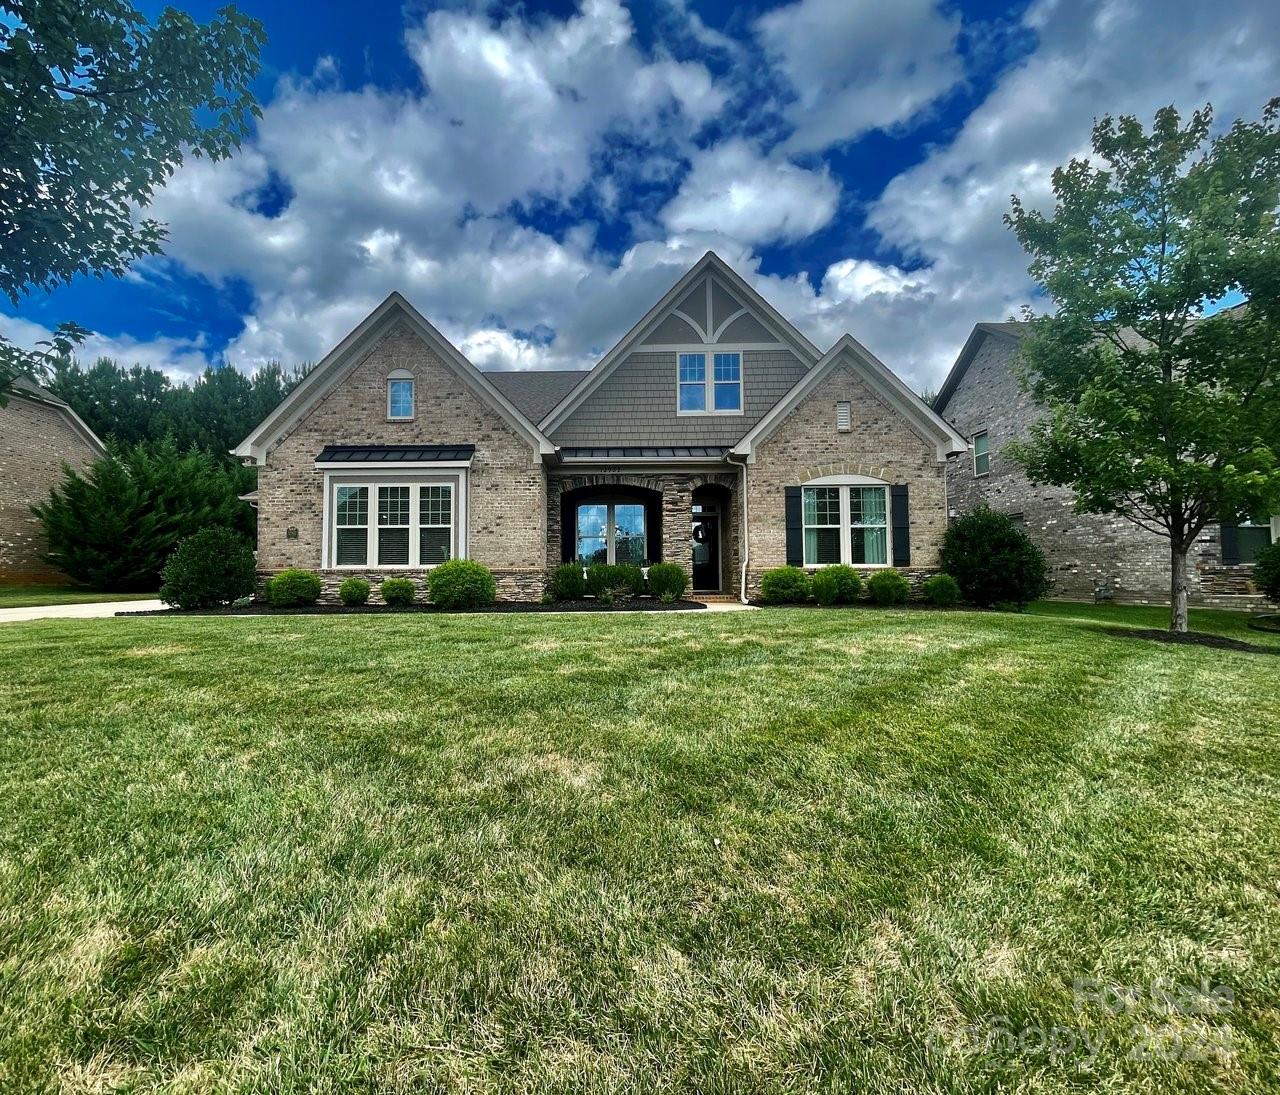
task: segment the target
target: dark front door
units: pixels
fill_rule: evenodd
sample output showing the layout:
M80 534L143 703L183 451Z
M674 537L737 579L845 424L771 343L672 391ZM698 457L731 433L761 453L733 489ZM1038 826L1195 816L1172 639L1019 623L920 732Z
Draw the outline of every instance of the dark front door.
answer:
M714 592L721 590L720 531L720 518L718 514L695 514L692 519L693 536L692 553L692 587L694 591Z

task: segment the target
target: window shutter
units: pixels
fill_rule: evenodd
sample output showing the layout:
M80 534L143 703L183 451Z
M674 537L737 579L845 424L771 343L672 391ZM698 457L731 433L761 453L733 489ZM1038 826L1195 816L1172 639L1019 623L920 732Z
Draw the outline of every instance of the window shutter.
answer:
M786 564L799 567L803 565L803 525L802 492L800 487L784 487L785 499L786 544Z
M909 566L911 562L909 509L908 500L908 488L906 484L896 484L891 486L891 519L893 530L893 566L898 567Z
M1235 525L1223 523L1220 527L1221 557L1223 565L1238 565L1241 561L1241 556L1237 529Z

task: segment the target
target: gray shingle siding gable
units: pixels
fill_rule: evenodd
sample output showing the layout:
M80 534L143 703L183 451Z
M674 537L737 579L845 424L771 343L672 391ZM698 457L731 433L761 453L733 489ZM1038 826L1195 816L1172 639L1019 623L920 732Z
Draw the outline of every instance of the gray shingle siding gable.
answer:
M558 445L585 446L599 445L734 444L807 373L807 365L788 349L743 350L744 415L677 415L677 351L633 351L550 437ZM709 355L718 348L710 345L704 348Z

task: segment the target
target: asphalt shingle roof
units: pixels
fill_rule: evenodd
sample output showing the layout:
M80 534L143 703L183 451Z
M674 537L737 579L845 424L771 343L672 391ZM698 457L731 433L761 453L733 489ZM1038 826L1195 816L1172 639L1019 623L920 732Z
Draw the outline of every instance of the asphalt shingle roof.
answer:
M521 371L485 371L484 376L519 410L536 425L574 388L589 374L587 370L570 370L536 371L525 370Z

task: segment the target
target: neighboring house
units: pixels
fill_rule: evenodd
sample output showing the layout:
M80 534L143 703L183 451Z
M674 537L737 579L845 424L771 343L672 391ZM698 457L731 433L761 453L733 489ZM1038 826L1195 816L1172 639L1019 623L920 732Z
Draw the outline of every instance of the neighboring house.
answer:
M47 502L52 489L64 482L64 464L80 471L106 453L101 441L65 402L21 376L15 380L6 405L0 409L0 480L6 487L0 502L0 584L64 583L69 579L42 559L46 547L42 527L32 512L32 505Z
M1018 323L980 323L975 327L940 390L934 406L970 442L970 451L948 461L948 493L953 517L984 503L1021 521L1049 559L1055 596L1074 599L1112 598L1118 601L1168 603L1170 598L1169 541L1118 516L1075 513L1070 488L1033 485L1002 449L1012 440L1026 436L1040 413L1030 396L1022 390L1013 367L1025 326ZM1264 601L1252 584L1252 562L1259 551L1280 536L1280 517L1265 517L1236 526L1209 525L1193 545L1189 561L1189 597L1193 603L1239 608L1263 607Z
M480 372L399 294L394 293L336 347L234 452L258 467L258 564L264 574L290 566L318 569L329 593L346 574L419 574L453 556L473 558L492 568L503 598L535 598L543 592L547 569L564 561L675 562L690 571L695 591L733 596L756 594L762 571L786 563L814 567L844 561L866 570L896 565L916 581L935 570L946 522L945 460L966 442L848 334L823 354L718 257L708 253L588 372Z

